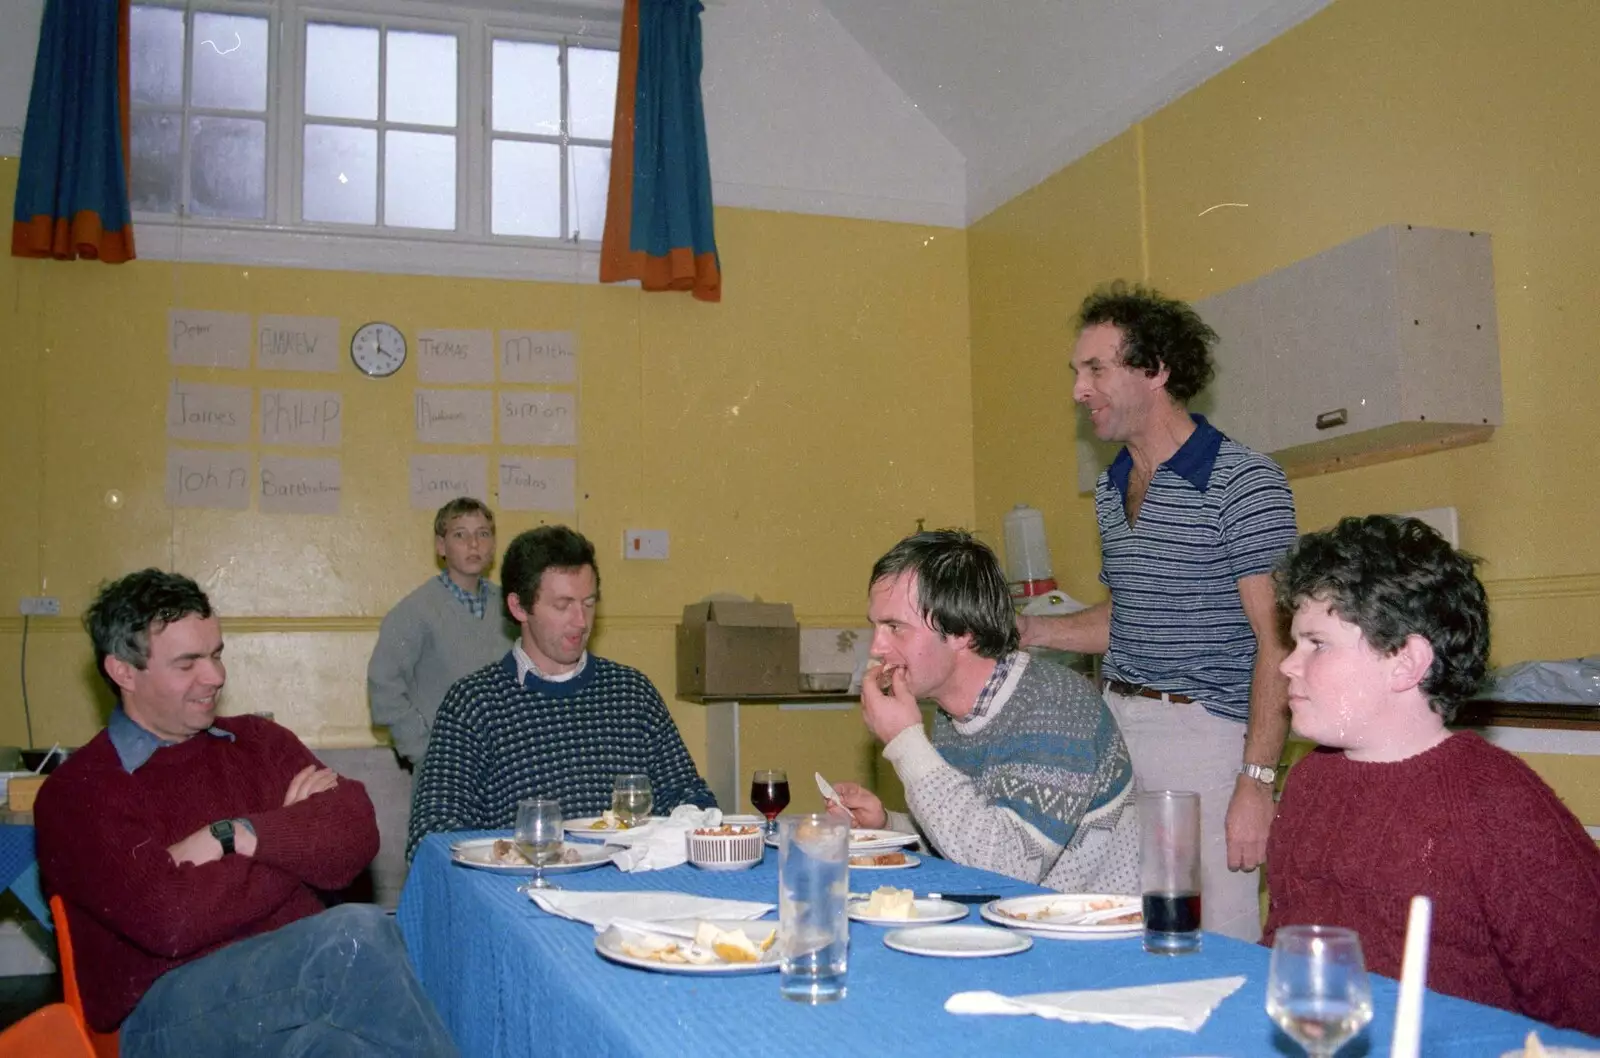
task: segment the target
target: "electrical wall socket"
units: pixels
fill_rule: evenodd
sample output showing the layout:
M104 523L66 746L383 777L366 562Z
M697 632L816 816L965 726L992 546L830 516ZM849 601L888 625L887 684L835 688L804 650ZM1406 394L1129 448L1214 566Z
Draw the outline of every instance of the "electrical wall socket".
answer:
M60 603L58 598L49 596L38 596L34 597L23 597L20 602L20 613L25 616L58 616L60 612Z
M643 559L664 560L668 558L669 548L669 533L665 530L627 529L624 533L624 559Z

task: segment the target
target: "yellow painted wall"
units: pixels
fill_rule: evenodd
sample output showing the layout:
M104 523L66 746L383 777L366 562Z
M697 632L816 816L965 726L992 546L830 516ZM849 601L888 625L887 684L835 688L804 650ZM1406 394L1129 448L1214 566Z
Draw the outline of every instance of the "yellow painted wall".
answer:
M804 624L861 624L869 564L922 517L934 524L971 522L973 473L965 237L959 232L910 226L724 209L716 218L727 283L721 306L625 288L143 262L121 266L0 259L0 483L6 506L0 534L0 744L26 742L18 676L21 624L15 599L45 592L62 598L63 617L31 622L27 677L36 744L80 744L100 726L104 708L78 618L100 580L151 563L196 575L223 615L230 664L229 711L268 709L315 746L371 746L363 676L379 618L393 602L432 573L431 515L407 509L414 359L390 380L366 380L345 362L338 376L172 369L163 342L168 307L339 317L345 339L359 322L387 318L409 333L430 327L572 329L579 339L578 527L597 542L604 588L596 650L642 668L673 700L673 627L684 604L718 589L792 602ZM167 509L163 503L165 390L173 377L241 384L340 389L344 395L342 512L336 518ZM780 765L806 777L819 768L853 778L866 736L854 712L826 714L777 739L764 730L778 719L753 710L748 767ZM666 528L672 534L669 562L621 562L624 527ZM705 732L700 707L677 701L672 707L692 751L704 762ZM501 511L501 544L537 519ZM12 199L17 162L0 158L0 201ZM124 496L119 510L104 502L111 489Z

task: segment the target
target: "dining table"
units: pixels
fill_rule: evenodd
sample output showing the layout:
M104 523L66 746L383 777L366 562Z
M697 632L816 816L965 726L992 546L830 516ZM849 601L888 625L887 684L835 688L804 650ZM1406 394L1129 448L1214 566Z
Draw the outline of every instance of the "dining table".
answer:
M777 972L725 975L658 972L614 963L597 954L595 927L542 911L518 887L527 877L471 867L452 861L452 842L506 832L432 834L419 845L396 914L416 972L462 1052L472 1058L672 1055L817 1058L893 1055L979 1056L1056 1054L1191 1057L1297 1056L1303 1052L1268 1019L1264 1009L1270 950L1207 932L1197 953L1177 956L1146 954L1139 937L1086 940L1037 939L1021 953L985 958L945 958L903 953L885 946L886 927L851 921L846 997L815 1007L780 997ZM955 993L986 989L1006 996L1161 984L1237 976L1245 983L1220 1003L1198 1031L1061 1022L1030 1015L954 1014L944 1004ZM1600 1048L1600 1041L1578 1032L1550 1028L1517 1014L1430 992L1425 995L1421 1055L1495 1058L1520 1049L1533 1029L1545 1044ZM552 882L572 892L676 891L717 898L777 903L777 853L769 847L762 862L744 871L707 871L691 865L625 873L611 865L551 877ZM899 870L850 870L850 889L868 892L882 884L929 892L1010 897L1047 892L1035 885L923 854L915 867ZM1366 1030L1340 1052L1348 1058L1387 1055L1396 1015L1398 982L1372 975L1373 1018ZM963 923L985 925L975 904Z

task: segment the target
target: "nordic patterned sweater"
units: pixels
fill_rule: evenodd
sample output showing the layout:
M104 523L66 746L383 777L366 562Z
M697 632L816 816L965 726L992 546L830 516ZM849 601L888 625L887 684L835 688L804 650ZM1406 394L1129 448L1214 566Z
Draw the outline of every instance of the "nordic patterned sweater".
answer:
M1117 724L1093 686L1079 674L1025 653L1013 654L1011 672L983 715L957 721L938 711L931 741L919 725L901 732L884 749L903 784L915 825L944 858L1066 892L1138 893L1138 825L1131 760Z
M508 652L504 658L455 682L440 705L425 761L414 790L407 846L408 860L424 835L441 831L511 828L519 799L540 797L560 800L566 818L597 814L611 807L613 782L619 773L638 772L651 776L655 814L666 814L680 804L715 807L715 798L697 772L671 716L653 684L640 671L592 654L581 674L566 682L547 682L531 672L519 686L514 657Z

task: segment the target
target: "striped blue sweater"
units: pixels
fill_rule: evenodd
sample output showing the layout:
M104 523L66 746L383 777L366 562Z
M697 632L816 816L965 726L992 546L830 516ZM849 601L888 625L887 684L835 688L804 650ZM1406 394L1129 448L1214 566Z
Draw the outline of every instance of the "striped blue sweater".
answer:
M1111 591L1110 647L1102 663L1105 676L1189 696L1219 717L1246 720L1257 644L1242 607L1236 583L1245 576L1268 573L1296 538L1294 501L1283 472L1272 460L1226 437L1197 414L1196 429L1175 454L1156 469L1134 526L1127 523L1124 501L1132 460L1125 448L1097 481L1096 510L1102 545L1102 580Z
M697 772L671 716L651 681L636 669L591 654L583 672L570 681L551 683L531 673L520 686L510 652L501 660L455 682L441 703L423 766L414 790L406 857L431 832L512 827L519 799L542 797L560 800L566 818L597 814L610 807L614 779L620 772L648 773L654 793L654 814L666 814L682 803L713 807L716 800Z

